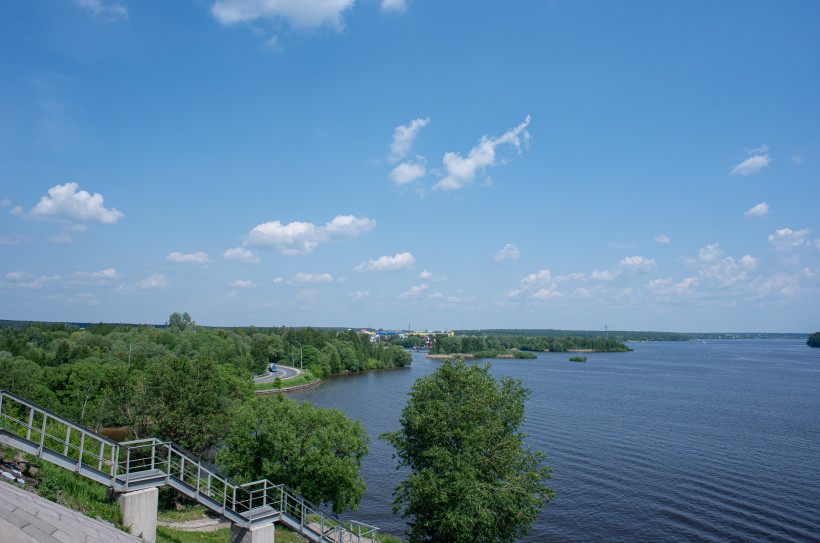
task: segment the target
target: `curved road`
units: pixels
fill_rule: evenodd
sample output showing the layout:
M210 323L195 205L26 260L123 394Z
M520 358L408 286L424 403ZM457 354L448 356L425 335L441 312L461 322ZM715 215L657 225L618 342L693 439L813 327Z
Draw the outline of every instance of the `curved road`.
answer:
M277 365L275 372L269 372L262 376L254 378L255 383L261 383L273 381L278 377L283 381L297 376L303 372L299 369L287 366Z

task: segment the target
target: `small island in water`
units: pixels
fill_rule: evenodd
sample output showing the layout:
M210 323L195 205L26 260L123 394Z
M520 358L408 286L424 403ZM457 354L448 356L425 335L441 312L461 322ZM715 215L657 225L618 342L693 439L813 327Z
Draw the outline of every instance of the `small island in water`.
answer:
M549 336L478 335L469 334L451 335L440 334L435 336L428 357L433 358L449 358L455 356L462 356L466 358L500 358L533 359L537 357L536 352L625 352L633 350L617 338L599 337L565 336L561 337Z

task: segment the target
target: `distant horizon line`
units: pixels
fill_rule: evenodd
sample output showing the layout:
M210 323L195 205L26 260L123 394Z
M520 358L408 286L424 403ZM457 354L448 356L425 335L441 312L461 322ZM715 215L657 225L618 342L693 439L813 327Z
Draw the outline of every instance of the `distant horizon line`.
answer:
M772 336L777 335L782 336L789 335L794 336L809 335L813 332L764 332L760 331L748 332L732 331L704 332L688 332L653 330L619 330L541 328L507 328L493 327L471 328L453 328L441 330L413 330L407 329L347 326L281 325L211 325L193 322L197 325L205 328L220 329L240 328L245 329L252 327L259 328L280 328L307 329L305 328L340 330L377 330L399 332L416 332L443 333L459 331L463 332L498 331L540 331L599 333L606 334L628 333L632 334L639 333L674 334L689 336L710 335L742 335L747 336L760 335ZM44 324L48 325L57 324L73 325L82 328L99 324L136 327L143 325L159 328L165 328L168 324L122 322L88 321L57 321L14 319L0 319L0 326L6 326L10 323L37 324Z

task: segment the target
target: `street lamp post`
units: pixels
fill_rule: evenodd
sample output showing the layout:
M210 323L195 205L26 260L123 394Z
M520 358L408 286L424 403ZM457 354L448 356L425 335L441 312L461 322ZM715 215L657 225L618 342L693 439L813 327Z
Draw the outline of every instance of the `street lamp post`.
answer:
M296 340L298 344L299 342L300 348L300 370L304 369L302 367L303 358L302 355L302 348L303 348L302 344L299 340Z

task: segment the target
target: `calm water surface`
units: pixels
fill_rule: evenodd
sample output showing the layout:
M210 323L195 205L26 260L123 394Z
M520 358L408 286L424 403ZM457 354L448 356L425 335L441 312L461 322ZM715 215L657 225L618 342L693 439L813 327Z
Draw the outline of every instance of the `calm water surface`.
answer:
M802 340L637 343L631 353L589 353L587 363L569 363L567 353L541 353L536 360L492 360L492 373L520 379L532 392L527 408L526 427L531 447L548 452L547 464L555 470L551 484L559 498L542 513L524 541L820 541L820 349L809 349ZM437 369L439 362L414 353L413 367L332 379L315 388L291 396L326 407L335 406L361 421L371 435L370 452L361 470L368 487L359 511L349 516L399 535L405 531L405 520L391 512L392 492L404 475L396 470L391 448L376 438L382 432L398 430L398 420L413 381Z

